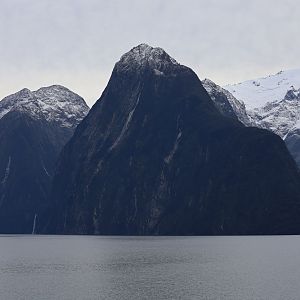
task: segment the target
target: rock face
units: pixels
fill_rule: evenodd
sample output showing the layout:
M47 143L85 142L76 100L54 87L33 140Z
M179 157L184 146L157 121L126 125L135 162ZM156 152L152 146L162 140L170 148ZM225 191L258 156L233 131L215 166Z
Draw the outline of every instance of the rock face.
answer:
M80 124L62 152L54 179L51 197L53 201L45 229L47 233L86 234L131 234L135 235L150 234L184 235L193 234L263 234L300 233L300 184L298 171L282 140L271 132L256 128L248 128L238 121L220 114L196 75L191 69L179 64L163 50L142 44L125 54L116 65L107 87L88 115Z
M251 126L252 122L247 113L246 108L244 103L236 99L231 93L219 86L209 79L206 79L202 81L203 88L204 87L211 98L215 104L216 107L223 115L233 119L237 119L247 126Z
M229 91L240 101L245 103L247 114L253 126L267 129L277 134L283 139L298 165L300 167L300 141L299 137L300 127L300 70L291 70L289 71L282 71L268 77L256 79L224 87Z
M88 112L88 107L82 98L62 86L52 86L50 87L42 88L35 92L25 89L15 94L9 96L0 101L0 137L1 141L0 152L0 233L32 233L35 214L39 220L40 214L46 206L46 202L58 155L62 148L72 135L76 126Z

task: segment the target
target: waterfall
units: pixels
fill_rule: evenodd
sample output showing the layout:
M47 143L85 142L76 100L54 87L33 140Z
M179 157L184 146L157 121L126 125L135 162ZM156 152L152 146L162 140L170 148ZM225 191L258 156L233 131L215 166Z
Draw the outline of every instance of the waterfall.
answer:
M36 226L36 222L37 214L35 214L33 223L32 234L35 234Z

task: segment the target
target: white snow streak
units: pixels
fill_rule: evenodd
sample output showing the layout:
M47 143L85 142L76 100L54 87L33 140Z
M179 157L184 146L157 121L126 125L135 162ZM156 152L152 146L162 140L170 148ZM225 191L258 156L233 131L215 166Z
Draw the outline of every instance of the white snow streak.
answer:
M45 166L44 162L42 160L42 165L45 172L48 177L51 177Z
M182 134L181 130L179 130L179 132L177 136L173 147L168 156L164 158L165 163L169 164L173 158L174 154L175 154L178 148L178 147Z
M122 139L127 130L132 119L134 113L139 103L140 98L140 94L137 99L137 101L135 105L131 111L130 111L126 121L121 131L121 132L113 144L110 148L110 150L113 150L119 143Z

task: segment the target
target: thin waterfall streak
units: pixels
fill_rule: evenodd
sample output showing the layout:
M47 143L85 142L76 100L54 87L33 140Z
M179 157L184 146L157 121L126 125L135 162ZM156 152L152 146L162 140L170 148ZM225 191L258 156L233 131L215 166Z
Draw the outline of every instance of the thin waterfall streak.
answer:
M36 226L36 222L37 214L35 214L33 223L32 234L35 234Z

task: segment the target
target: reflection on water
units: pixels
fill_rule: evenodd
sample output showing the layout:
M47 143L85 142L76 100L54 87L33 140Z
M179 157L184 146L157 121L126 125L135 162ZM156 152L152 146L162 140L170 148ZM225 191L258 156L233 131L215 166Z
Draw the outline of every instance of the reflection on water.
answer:
M299 299L300 295L300 236L244 237L105 237L71 236L0 236L0 298L8 300L13 299L140 299Z

